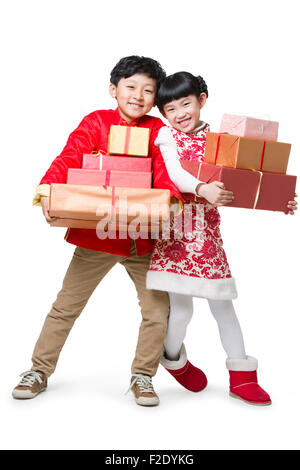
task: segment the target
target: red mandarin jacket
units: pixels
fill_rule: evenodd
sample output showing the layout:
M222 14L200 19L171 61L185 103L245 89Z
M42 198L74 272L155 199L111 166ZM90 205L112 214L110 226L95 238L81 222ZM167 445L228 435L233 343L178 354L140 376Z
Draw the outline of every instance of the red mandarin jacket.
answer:
M86 116L75 130L70 135L66 145L60 155L56 157L40 182L40 185L44 184L59 183L66 184L68 168L81 168L82 154L88 154L94 151L99 151L107 152L109 131L111 125L125 125L142 127L150 129L149 155L152 159L153 177L153 188L169 189L171 193L171 197L175 196L182 202L181 194L169 178L160 150L153 144L156 138L159 130L164 124L160 119L150 116L144 116L137 120L129 123L123 120L119 113L118 109L115 110L101 110L93 112ZM77 246L97 251L109 253L128 257L130 254L131 238L123 239L109 239L101 240L97 237L96 230L71 228L66 231L65 240L68 242ZM135 239L137 255L141 256L152 251L153 240L149 239Z

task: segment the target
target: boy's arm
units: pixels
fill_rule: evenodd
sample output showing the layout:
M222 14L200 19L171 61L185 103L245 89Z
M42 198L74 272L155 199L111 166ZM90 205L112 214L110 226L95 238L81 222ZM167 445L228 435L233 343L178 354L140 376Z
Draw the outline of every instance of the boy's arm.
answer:
M36 190L32 203L33 206L41 206L41 198L42 196L46 196L49 197L50 193L50 185L48 184L40 184L36 189Z
M33 201L33 205L40 205L40 196L49 196L51 183L66 183L68 170L70 168L80 168L83 153L91 153L96 148L99 141L100 129L100 121L95 111L84 118L76 129L71 133L65 146L61 153L52 163L40 182L39 186L37 188Z

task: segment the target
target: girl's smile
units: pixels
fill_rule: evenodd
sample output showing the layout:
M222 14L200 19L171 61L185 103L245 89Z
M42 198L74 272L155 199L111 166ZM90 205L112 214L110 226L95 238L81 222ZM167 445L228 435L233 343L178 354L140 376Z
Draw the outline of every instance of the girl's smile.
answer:
M191 122L191 118L189 117L187 118L186 118L182 120L178 121L178 124L182 127L184 128L188 127Z

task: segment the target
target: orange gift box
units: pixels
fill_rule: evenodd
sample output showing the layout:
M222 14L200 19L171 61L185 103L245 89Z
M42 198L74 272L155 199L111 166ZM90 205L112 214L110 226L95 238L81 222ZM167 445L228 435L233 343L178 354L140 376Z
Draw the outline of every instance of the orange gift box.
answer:
M141 226L148 226L160 224L164 221L168 220L170 215L170 190L135 188L118 188L107 186L73 185L71 184L51 184L49 207L49 212L50 216L58 218L57 222L51 223L54 226L59 226L79 228L92 228L96 227L98 222L104 219L109 223L115 220L119 224L125 226L138 219Z
M148 157L148 153L150 130L149 128L133 127L129 126L125 126L111 125L108 141L108 151L110 154L125 155Z
M291 144L272 141L265 141L261 139L248 138L226 134L208 132L207 137L204 162L207 163L231 168L250 169L266 172L278 173L285 174L287 169L288 160L290 154Z

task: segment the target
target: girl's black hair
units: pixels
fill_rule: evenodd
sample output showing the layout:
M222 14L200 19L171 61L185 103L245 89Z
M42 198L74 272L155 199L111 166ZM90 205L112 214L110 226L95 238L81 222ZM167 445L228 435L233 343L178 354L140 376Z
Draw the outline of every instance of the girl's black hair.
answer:
M198 97L204 92L208 98L208 91L206 83L201 76L195 76L188 72L181 71L173 74L165 78L161 84L157 96L157 105L161 112L165 104L174 100L180 99L189 95L194 95Z

